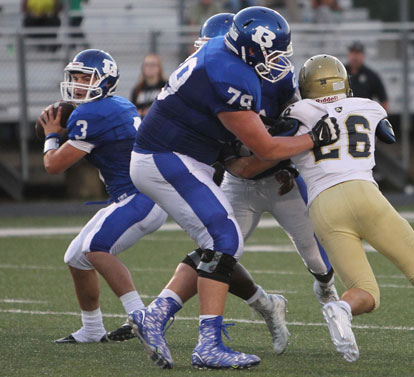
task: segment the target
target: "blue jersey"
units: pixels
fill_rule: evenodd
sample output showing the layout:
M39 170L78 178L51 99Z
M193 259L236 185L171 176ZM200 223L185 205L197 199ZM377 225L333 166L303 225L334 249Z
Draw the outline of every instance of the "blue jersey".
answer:
M101 178L104 182L108 193L113 201L118 201L134 193L138 192L131 180L129 174L130 158L136 134L136 130L140 122L140 118L135 106L125 98L118 96L110 96L100 100L82 104L73 111L67 123L67 127L69 142L77 148L88 152L86 158L99 170Z
M258 113L260 109L261 95L261 87L259 78L253 69L245 63L225 46L223 37L217 37L212 39L183 63L178 68L170 77L168 82L153 104L138 130L134 151L141 153L164 152L177 152L187 155L207 164L211 164L216 161L222 144L235 138L221 123L217 117L217 113L224 112L246 110L252 110Z
M262 96L261 109L260 113L268 117L274 118L278 118L281 113L284 109L283 106L292 98L295 93L296 89L295 75L293 69L281 80L273 83L263 80L262 85Z
M260 114L273 118L278 118L282 111L283 111L286 104L294 96L296 89L296 83L293 69L281 80L273 83L263 80L262 85L262 100ZM273 167L251 178L257 180L266 177L292 164L290 160L285 160Z

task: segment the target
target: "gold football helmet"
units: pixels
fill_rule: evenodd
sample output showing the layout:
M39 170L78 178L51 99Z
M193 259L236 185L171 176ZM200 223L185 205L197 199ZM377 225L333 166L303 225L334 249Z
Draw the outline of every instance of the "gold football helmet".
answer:
M316 55L307 60L302 67L299 74L299 89L303 99L308 98L324 103L333 102L353 95L350 86L347 72L344 66L336 57L328 55Z

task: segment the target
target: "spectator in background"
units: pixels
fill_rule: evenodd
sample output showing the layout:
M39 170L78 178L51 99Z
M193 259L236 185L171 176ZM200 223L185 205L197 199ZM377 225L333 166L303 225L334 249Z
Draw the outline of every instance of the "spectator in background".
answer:
M348 61L345 66L350 77L350 83L355 97L359 97L372 99L376 99L384 108L388 113L388 97L383 83L379 75L364 64L365 60L365 50L364 45L360 42L357 41L348 47Z
M141 74L138 82L132 91L130 100L136 106L141 117L144 117L158 94L164 86L166 82L163 72L161 57L153 52L145 56L144 61L141 67Z
M22 0L21 7L23 14L23 26L28 28L35 27L59 27L61 23L59 16L62 6L60 0ZM56 38L58 33L46 33L48 34L41 33L31 34L28 36L35 38ZM43 49L56 50L57 45L50 45L48 46L39 46Z

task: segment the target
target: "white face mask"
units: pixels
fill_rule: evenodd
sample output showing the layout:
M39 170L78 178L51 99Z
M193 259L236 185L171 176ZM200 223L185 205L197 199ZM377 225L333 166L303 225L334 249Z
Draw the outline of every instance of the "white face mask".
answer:
M276 50L269 54L266 53L264 47L262 47L262 52L265 58L265 63L260 63L255 66L256 73L262 78L272 83L282 80L292 69L292 64L288 58L290 56L292 56L293 52L292 45L291 42L288 46L286 51ZM277 73L276 75L273 73Z

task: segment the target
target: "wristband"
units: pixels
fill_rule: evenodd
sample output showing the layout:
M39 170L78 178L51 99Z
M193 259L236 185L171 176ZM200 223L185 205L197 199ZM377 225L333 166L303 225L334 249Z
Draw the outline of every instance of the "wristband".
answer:
M57 138L60 139L60 135L58 133L54 132L55 133L51 133L46 136L45 139L46 140L53 138Z
M47 138L51 135L48 135L45 140L43 153L45 154L46 153L50 150L55 150L59 149L60 143L60 139L56 137L51 136L53 137Z

